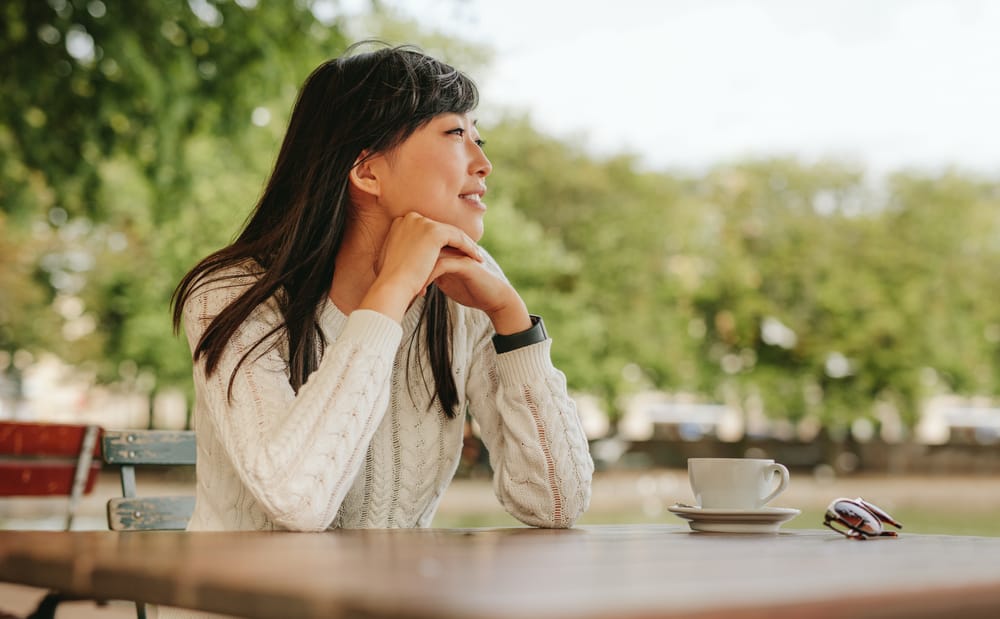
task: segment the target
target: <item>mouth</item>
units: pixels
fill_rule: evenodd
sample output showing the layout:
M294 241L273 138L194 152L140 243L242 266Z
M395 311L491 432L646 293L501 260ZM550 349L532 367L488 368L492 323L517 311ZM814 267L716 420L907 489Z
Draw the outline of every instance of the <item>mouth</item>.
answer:
M481 209L485 209L485 203L483 203L482 199L485 193L485 188L472 192L460 194L458 197L475 205Z

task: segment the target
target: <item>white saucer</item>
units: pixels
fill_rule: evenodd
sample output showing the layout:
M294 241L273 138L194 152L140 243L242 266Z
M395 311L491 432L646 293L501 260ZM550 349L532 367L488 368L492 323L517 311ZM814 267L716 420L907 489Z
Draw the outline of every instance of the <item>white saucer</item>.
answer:
M668 508L668 511L689 522L690 528L695 531L732 533L768 533L777 532L782 524L801 514L800 510L792 508L766 507L754 510L720 509L705 509L697 507L675 505Z

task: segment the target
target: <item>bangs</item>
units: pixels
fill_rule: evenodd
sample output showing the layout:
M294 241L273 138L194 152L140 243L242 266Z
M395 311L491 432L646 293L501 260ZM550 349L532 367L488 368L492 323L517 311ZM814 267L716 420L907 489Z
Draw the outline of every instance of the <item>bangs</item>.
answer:
M469 77L452 67L426 56L421 56L427 66L425 71L417 71L413 85L415 103L414 116L428 120L432 117L444 113L453 113L464 114L476 108L479 100L478 89Z
M357 102L363 109L361 123L371 128L369 143L364 147L374 152L388 150L399 144L415 131L435 117L447 113L465 114L475 109L479 102L478 88L466 74L411 47L386 48L352 56L346 59L348 64L364 66L360 87L354 92L361 100Z

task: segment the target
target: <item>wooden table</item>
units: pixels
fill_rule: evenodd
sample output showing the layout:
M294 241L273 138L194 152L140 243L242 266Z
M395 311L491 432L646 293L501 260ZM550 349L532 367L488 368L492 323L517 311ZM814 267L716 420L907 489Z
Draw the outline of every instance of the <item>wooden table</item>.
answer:
M795 531L761 535L691 533L684 526L634 525L626 526L585 526L567 531L520 528L460 530L377 530L316 533L52 532L0 532L0 580L115 599L135 599L252 617L558 618L749 617L1000 617L1000 539L906 534L897 539L849 541L827 530Z

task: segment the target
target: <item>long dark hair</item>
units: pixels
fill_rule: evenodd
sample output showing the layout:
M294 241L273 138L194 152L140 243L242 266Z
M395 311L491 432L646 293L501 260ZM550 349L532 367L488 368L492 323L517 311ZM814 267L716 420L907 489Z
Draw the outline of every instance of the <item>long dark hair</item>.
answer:
M357 45L315 69L301 88L274 169L262 195L239 237L231 244L201 260L179 283L172 298L174 332L180 329L184 304L199 287L238 276L222 274L233 266L255 263L256 281L213 319L192 352L195 362L204 355L207 375L213 374L232 335L259 305L274 296L283 320L244 354L236 368L267 340L274 347L282 329L287 343L291 386L297 392L317 366L325 345L315 314L327 295L352 208L349 196L349 172L364 150L372 155L392 149L438 114L470 112L478 103L477 87L465 74L410 47L385 47L359 54ZM451 331L447 298L435 285L427 292L421 323L425 336L436 398L448 417L454 417L459 406L457 389L451 371ZM230 396L236 369L229 382Z

